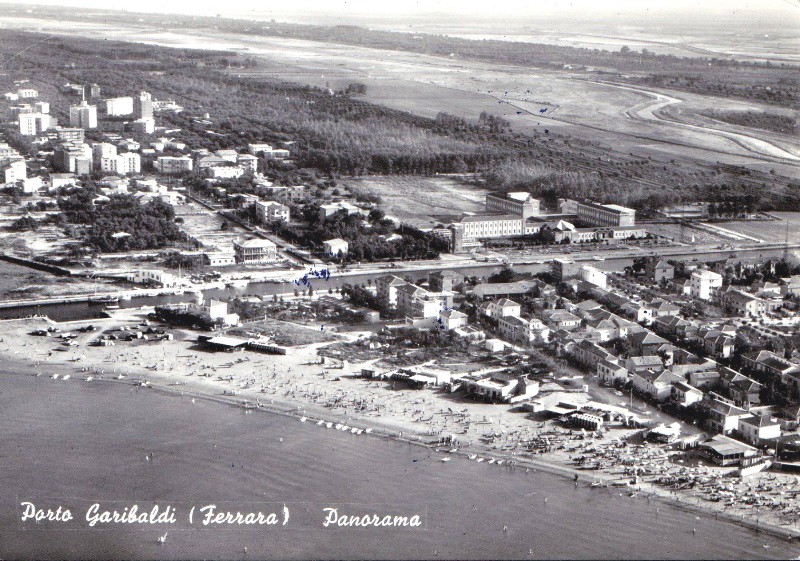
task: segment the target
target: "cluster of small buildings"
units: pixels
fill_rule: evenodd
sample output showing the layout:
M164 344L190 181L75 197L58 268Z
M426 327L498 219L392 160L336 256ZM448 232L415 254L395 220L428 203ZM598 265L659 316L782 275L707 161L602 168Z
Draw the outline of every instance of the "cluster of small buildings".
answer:
M450 226L453 251L460 252L479 247L482 240L532 237L548 232L555 243L614 243L622 240L643 238L647 236L645 229L635 225L635 210L612 204L602 204L587 200L581 201L562 199L558 213L542 214L540 201L526 192L511 192L506 194L490 193L486 195L486 212L478 214L468 214Z

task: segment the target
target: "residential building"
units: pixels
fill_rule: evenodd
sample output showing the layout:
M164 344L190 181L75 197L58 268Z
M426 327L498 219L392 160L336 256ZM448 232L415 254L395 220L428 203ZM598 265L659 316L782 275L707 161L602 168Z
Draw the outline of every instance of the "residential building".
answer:
M212 267L233 266L236 262L236 258L234 253L220 252L204 252L203 257L206 265Z
M130 125L131 129L135 132L141 134L153 134L155 131L155 123L154 119L135 119Z
M363 214L363 211L358 207L344 201L320 205L319 216L320 221L324 221L340 211L345 211L348 215L355 214Z
M496 301L492 301L482 304L480 308L484 315L497 319L505 317L521 317L521 305L507 298L502 298Z
M638 332L628 335L628 339L635 353L640 356L657 355L659 348L668 342L667 340L648 330Z
M141 160L139 154L126 152L115 156L101 159L100 164L101 171L108 173L116 173L122 175L126 175L132 173L141 173Z
M572 346L571 351L573 358L580 364L586 367L591 371L596 371L598 364L602 361L610 361L616 358L613 354L595 343L588 340L583 340Z
M124 97L109 98L104 100L105 108L105 114L109 116L125 116L133 114L134 110L134 102L133 97L128 96Z
M657 356L631 356L626 359L625 366L629 373L640 373L649 370L661 370L664 366L661 358Z
M442 292L438 293L430 292L416 285L408 283L396 287L397 309L408 318L421 318L426 319L433 318L437 318L441 310L452 307L452 293L446 292Z
M736 288L732 286L728 286L720 295L720 299L724 312L742 317L758 317L770 311L767 301L757 296Z
M665 260L661 259L649 259L645 265L645 271L647 275L653 279L655 283L660 283L665 280L670 281L674 279L674 266Z
M695 298L703 300L710 300L712 297L712 290L722 287L722 275L705 269L698 269L692 272L690 279L690 295Z
M157 158L156 168L161 174L176 175L192 171L193 167L193 161L190 157L186 156L172 157L174 156L163 156Z
M142 91L134 99L135 107L134 105L135 116L140 120L153 120L153 107L152 96L148 92Z
M236 262L240 264L271 263L278 259L277 245L271 241L266 239L251 239L243 241L234 241L234 250Z
M707 424L710 430L718 433L729 434L739 428L739 420L750 415L747 411L730 403L727 403L717 399L711 399L703 402L704 407L707 415Z
M582 280L603 289L607 289L607 273L589 265L585 265L581 267L580 275Z
M241 177L245 172L244 168L237 166L228 165L224 166L215 166L204 168L205 175L211 179L232 179Z
M18 98L23 99L35 99L39 97L39 92L32 88L22 88L17 90L17 94Z
M682 377L678 376L667 370L658 371L656 370L648 370L641 372L630 372L631 380L635 389L639 392L657 401L665 401L671 397L673 384L679 382L686 380Z
M391 307L395 307L397 304L397 288L408 283L395 275L386 275L376 278L374 282L378 299L385 305Z
M97 128L97 108L93 105L89 105L86 101L82 101L80 105L71 106L69 109L69 121L71 127L76 127L85 129L85 130Z
M35 136L42 133L51 126L51 118L49 114L35 113L20 113L18 116L18 123L20 134L24 136Z
M549 340L550 334L550 329L537 319L533 318L529 320L514 316L506 316L498 318L498 329L505 340L521 342L526 344L533 343L545 343Z
M744 368L749 369L756 372L769 374L779 379L784 383L788 384L794 389L800 388L800 366L768 350L763 350L742 356L742 364Z
M259 221L263 223L268 223L277 221L284 222L288 222L290 219L290 210L288 206L274 201L259 201L255 203L256 211Z
M457 286L463 282L463 276L451 270L444 270L431 273L428 274L428 282L431 290L438 291L452 291Z
M336 257L345 255L348 253L349 243L343 239L337 238L323 241L323 246L325 255L331 257Z
M261 156L267 159L283 159L291 157L289 150L273 148L271 145L263 143L252 143L248 145L248 151L255 156Z
M34 112L42 114L49 114L50 105L49 102L39 101L34 104Z
M672 389L672 397L674 401L683 406L689 406L695 403L701 402L704 396L703 392L684 381L678 381L673 384Z
M6 158L4 159L0 159L0 181L5 184L15 183L27 179L27 173L25 160L21 158L17 159Z
M101 160L107 158L115 158L118 153L117 147L113 144L102 142L104 143L92 143L91 145L94 163L97 168L101 170Z
M52 173L49 177L50 188L49 189L50 191L54 191L60 188L78 184L74 173Z
M615 358L609 359L601 359L597 364L596 372L601 382L601 383L611 385L618 382L626 382L629 378L628 370Z
M237 154L235 162L238 166L245 170L246 173L254 174L257 172L257 168L258 158L250 154Z
M93 156L91 146L81 143L62 143L55 148L53 154L53 159L54 167L59 170L65 172L71 172L77 175L87 175L91 173L93 169Z
M781 435L781 426L779 422L768 415L753 415L755 416L744 417L739 420L739 424L738 431L747 442L757 446L770 442L774 443Z
M466 326L468 322L468 316L462 312L449 308L440 310L439 315L439 322L443 329L447 330L451 330Z
M85 139L85 130L81 128L50 126L45 132L49 140L53 141L57 143L64 142L72 142L83 143Z
M177 285L178 279L174 274L160 270L150 270L140 269L127 274L126 275L126 280L137 284L156 285L163 287L173 287Z
M581 319L565 310L546 310L541 314L546 324L554 330L559 330L563 329L568 331L579 327L581 323Z

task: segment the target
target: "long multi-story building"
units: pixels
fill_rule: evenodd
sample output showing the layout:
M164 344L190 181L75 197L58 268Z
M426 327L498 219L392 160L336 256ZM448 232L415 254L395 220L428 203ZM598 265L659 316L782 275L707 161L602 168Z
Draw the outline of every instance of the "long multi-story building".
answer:
M125 153L117 155L101 158L100 163L100 170L106 173L116 173L121 175L125 175L131 173L139 173L141 170L141 163L140 156L135 153Z
M497 193L488 193L486 196L486 211L492 213L517 215L525 219L540 215L540 200L533 198L528 192L510 192L505 195Z
M614 227L629 226L635 226L635 210L633 209L614 204L602 204L587 200L577 202L576 213L579 221L585 224L596 226L610 226ZM562 212L564 212L564 208L562 205Z
M63 127L59 127L50 127L46 132L48 139L57 143L62 142L72 142L83 143L85 136L85 132L83 128Z
M458 223L463 230L464 239L496 238L501 237L520 236L524 235L523 224L523 220L519 216L510 214L500 215L480 214L482 215L466 216Z
M192 158L185 156L173 157L175 156L163 156L157 158L156 167L160 173L171 175L175 175L192 171L193 167L193 162Z

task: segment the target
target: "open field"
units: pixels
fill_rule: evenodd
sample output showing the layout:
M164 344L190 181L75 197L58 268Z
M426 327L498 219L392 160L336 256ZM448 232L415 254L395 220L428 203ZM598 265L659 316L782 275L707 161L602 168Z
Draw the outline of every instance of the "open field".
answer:
M343 178L340 183L355 191L379 195L383 201L381 206L388 216L396 218L405 223L422 227L429 227L460 215L464 212L478 212L484 210L486 190L466 184L456 178L440 176L434 177L408 176L374 176L366 178Z
M183 219L182 229L191 237L203 244L203 250L233 252L233 241L242 235L242 231L233 225L228 230L222 230L221 226L224 221L217 213L207 209L190 199L186 204L174 205L175 215Z
M763 239L767 242L783 242L786 238L788 220L788 240L790 244L795 243L800 243L800 214L789 212L773 212L772 214L781 218L783 220L764 222L731 222L719 224L728 229L751 236Z

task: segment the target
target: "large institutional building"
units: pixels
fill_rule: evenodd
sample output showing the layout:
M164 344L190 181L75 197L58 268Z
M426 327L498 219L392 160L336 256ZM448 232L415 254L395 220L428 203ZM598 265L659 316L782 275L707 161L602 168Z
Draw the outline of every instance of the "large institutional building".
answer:
M635 210L612 204L601 204L591 201L560 200L560 214L542 214L540 200L533 198L528 192L512 192L507 194L489 193L486 197L486 212L465 216L450 226L452 248L455 253L481 246L481 240L528 236L536 235L546 227L553 231L556 244L567 241L571 243L592 242L606 243L625 239L646 237L646 230L635 227Z

